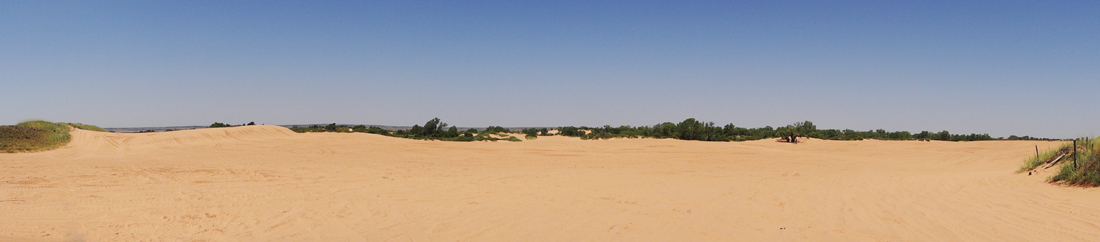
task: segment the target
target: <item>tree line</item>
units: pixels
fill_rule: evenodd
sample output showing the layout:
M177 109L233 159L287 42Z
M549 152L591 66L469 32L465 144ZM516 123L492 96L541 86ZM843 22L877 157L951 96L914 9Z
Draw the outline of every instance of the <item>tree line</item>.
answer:
M712 122L702 122L690 117L678 123L666 122L648 126L632 126L624 125L616 127L605 125L601 127L573 126L556 127L557 135L590 139L631 138L668 138L686 140L713 141L743 141L775 138L788 142L798 142L800 138L813 138L829 140L862 140L866 139L889 140L913 140L970 141L993 140L1053 140L1051 139L1012 135L1007 138L994 138L987 134L954 134L947 131L911 133L907 131L888 131L881 129L864 131L831 129L819 129L810 121L803 121L775 128L768 126L756 128L739 127L731 123L719 126ZM368 127L363 125L351 126L331 124L323 126L317 125L290 128L296 132L358 132L379 134L388 136L415 139L455 141L489 141L504 140L519 141L516 137L500 138L500 134L513 132L501 126L490 126L481 130L471 128L464 131L444 123L438 118L433 118L422 126L418 124L411 128L392 131L373 126ZM530 139L535 137L552 135L549 128L525 128L518 131Z
M1026 136L1021 137L1013 135L1008 138L994 138L987 134L953 134L947 131L934 132L924 131L917 133L911 133L907 131L897 131L889 132L883 129L864 131L829 129L820 130L810 121L797 122L792 124L776 128L769 126L758 128L751 128L739 127L731 123L719 127L712 122L701 122L691 117L679 123L666 122L650 126L625 126L614 127L607 125L600 127L582 127L567 126L558 128L560 135L570 136L586 139L631 138L671 138L685 140L716 141L740 141L776 138L788 142L797 142L799 138L813 138L829 140L862 140L867 139L890 140L930 140L953 141L1008 140L1053 140Z
M208 127L211 128L230 127L242 126L246 126L255 125L255 122L251 122L244 124L239 125L235 125L217 122L215 122Z
M408 130L403 129L392 131L373 126L358 125L349 127L345 125L338 125L334 123L323 126L318 125L290 127L291 130L299 133L312 132L342 132L351 133L356 132L377 134L394 137L429 140L458 141L496 141L500 140L511 141L522 141L513 136L504 138L502 134L506 135L511 130L498 126L490 126L482 130L471 128L461 132L456 126L451 126L446 123L441 122L440 118L433 118L427 122L422 126L418 124L413 126Z

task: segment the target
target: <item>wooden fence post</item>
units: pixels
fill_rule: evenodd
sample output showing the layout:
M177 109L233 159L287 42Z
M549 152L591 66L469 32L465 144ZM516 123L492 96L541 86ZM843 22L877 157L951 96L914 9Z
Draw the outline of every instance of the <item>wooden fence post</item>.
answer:
M1077 169L1078 165L1077 158L1077 140L1076 138L1073 142L1073 151L1074 165L1074 169Z

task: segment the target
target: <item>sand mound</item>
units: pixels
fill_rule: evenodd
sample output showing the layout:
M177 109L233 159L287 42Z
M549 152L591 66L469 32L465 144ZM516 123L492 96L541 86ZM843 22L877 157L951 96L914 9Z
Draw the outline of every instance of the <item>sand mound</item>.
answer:
M77 129L71 132L73 141L65 148L72 152L88 153L93 152L114 152L130 150L159 149L193 146L209 146L240 141L255 141L290 137L294 132L286 128L278 126L255 125L253 126L245 126L222 128L215 128L149 133L111 133L88 131Z
M0 240L27 241L496 241L1087 241L1100 238L1100 190L1052 186L1043 182L1044 175L1014 174L1024 158L1033 154L1035 144L1044 150L1060 143L1033 141L952 142L840 141L811 140L797 145L768 140L737 143L642 139L585 141L562 137L546 137L524 142L448 142L409 140L369 134L296 133L271 125L144 134L117 134L75 131L73 143L61 149L40 153L0 155Z

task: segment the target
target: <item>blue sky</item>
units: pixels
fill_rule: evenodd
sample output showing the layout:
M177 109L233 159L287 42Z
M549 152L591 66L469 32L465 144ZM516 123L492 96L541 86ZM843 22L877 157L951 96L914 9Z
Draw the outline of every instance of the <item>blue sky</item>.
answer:
M413 125L437 117L450 124L468 127L488 126L647 125L690 118L753 127L784 125L803 120L813 121L819 128L904 130L1065 137L1100 134L1097 92L1100 84L1100 2L828 1L691 2L587 1L416 2L412 1L354 2L185 1L179 2L6 1L0 4L0 121L10 125L27 118L95 124L106 127L205 125L215 122L283 124L342 123Z

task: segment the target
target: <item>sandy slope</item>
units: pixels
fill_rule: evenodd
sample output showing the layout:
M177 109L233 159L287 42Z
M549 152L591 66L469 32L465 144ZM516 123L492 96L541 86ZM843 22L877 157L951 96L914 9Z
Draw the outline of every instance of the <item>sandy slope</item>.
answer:
M0 154L0 241L550 241L1100 241L1100 190L1048 185L1041 180L1053 171L1034 176L1012 173L1036 146L1053 147L1056 142L985 142L811 141L797 145L766 141L731 143L648 139L589 141L560 137L542 137L534 141L461 143L406 140L367 134L297 134L277 126L255 126L145 134L117 134L75 131L72 144L54 151L30 154Z

